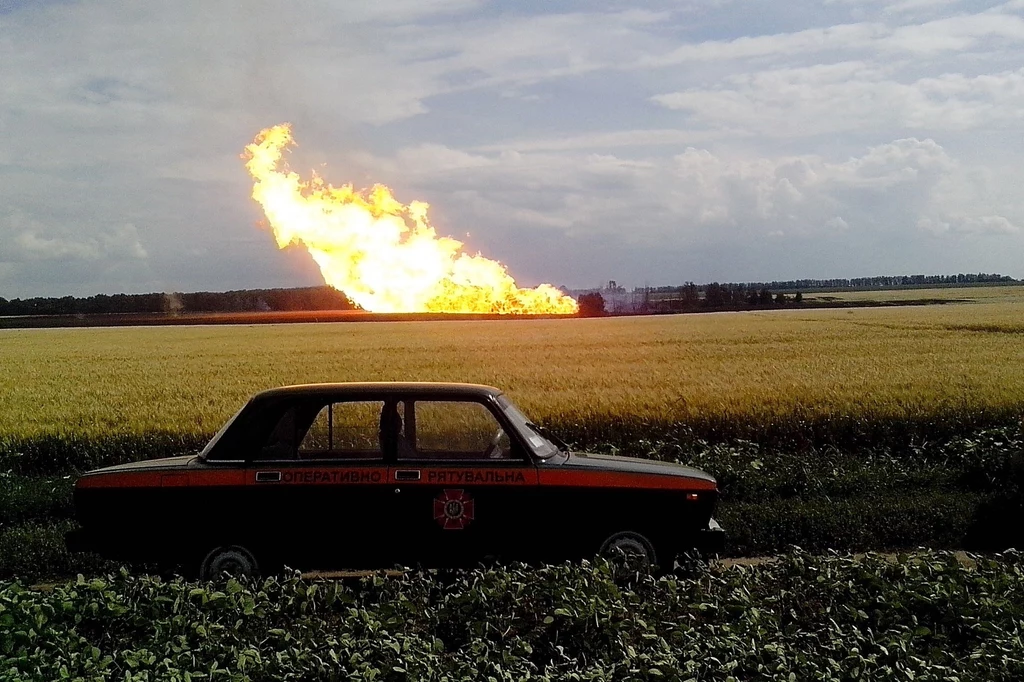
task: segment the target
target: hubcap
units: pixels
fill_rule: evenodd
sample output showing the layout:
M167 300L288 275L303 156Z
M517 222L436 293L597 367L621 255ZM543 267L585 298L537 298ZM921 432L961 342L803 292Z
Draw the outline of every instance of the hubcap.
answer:
M218 573L223 573L225 572L233 576L236 576L246 572L246 568L245 564L234 557L226 557L220 561L215 563L215 568Z
M647 549L639 539L631 537L623 537L617 539L610 544L608 548L607 555L614 557L625 556L627 559L647 562L649 558Z
M225 574L235 577L248 576L255 572L255 564L243 549L233 547L218 551L208 559L207 577L212 578Z
M604 545L602 555L606 557L612 565L613 575L618 579L625 579L634 574L648 572L654 563L654 555L646 540L641 536L631 533L624 533L608 539Z

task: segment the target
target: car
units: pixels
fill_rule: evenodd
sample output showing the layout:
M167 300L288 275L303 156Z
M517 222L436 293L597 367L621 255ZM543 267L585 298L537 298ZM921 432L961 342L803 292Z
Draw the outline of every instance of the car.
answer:
M286 566L297 569L371 568L396 565L459 566L489 559L546 562L626 553L647 566L670 565L681 550L719 551L725 534L712 516L719 492L713 476L682 465L633 458L573 452L555 436L533 422L498 388L470 384L381 382L297 385L266 390L252 397L197 454L129 463L86 472L77 480L73 498L80 527L65 537L71 551L93 551L115 560L181 568L201 577L274 571Z

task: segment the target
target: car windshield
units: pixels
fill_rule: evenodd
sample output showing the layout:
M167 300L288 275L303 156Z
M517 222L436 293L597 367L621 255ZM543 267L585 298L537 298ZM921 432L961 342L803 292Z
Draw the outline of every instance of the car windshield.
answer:
M559 452L559 448L540 432L536 426L509 400L503 395L499 395L498 401L504 413L520 433L525 437L528 446L537 458L548 459Z

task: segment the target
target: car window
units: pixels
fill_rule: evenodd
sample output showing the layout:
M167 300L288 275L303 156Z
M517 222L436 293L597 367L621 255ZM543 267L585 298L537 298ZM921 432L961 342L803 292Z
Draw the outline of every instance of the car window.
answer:
M469 459L492 460L510 459L513 455L510 439L489 409L481 403L464 401L416 401L414 405L412 425L407 417L404 436L410 441L408 450L399 447L399 459L414 457L437 459Z
M294 459L296 455L297 431L297 423L300 410L299 406L292 406L282 412L276 423L259 452L259 459L268 460L279 460Z
M325 405L315 414L298 445L298 459L355 459L382 458L382 453L379 429L381 415L384 403L380 401L345 401Z

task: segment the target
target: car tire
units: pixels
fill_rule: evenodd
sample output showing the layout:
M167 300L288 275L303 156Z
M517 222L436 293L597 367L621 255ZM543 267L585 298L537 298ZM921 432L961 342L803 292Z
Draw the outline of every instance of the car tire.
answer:
M598 554L616 565L618 573L626 574L638 571L647 572L652 572L657 564L657 556L653 545L648 538L639 533L631 531L622 531L611 534L601 545Z
M219 578L225 573L233 577L251 577L258 573L259 568L253 553L239 545L222 545L214 548L208 552L200 565L199 576L200 580L214 580Z

